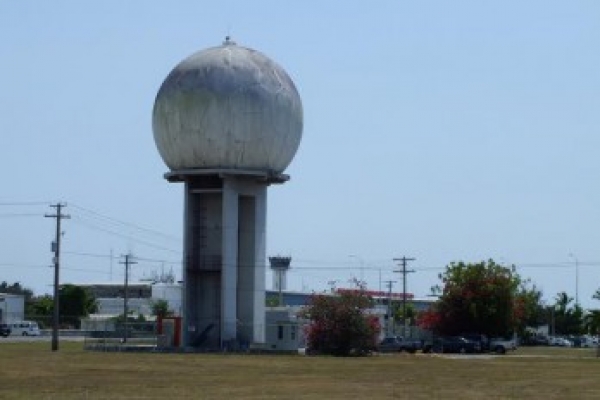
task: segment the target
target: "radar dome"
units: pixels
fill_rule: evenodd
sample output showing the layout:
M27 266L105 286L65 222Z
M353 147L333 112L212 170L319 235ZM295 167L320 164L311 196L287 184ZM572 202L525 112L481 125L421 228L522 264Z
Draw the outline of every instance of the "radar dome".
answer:
M153 127L154 137L158 150L166 165L173 171L185 169L236 169L266 171L276 173L282 173L292 160L299 146L302 134L303 116L301 100L294 84L286 72L276 63L258 51L237 45L228 39L222 45L197 52L179 63L167 77L158 91L153 110Z

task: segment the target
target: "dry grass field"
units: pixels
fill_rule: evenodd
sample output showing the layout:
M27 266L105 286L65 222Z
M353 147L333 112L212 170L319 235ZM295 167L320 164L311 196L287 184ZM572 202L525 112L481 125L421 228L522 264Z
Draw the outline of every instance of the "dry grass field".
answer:
M47 343L4 343L0 342L0 399L328 399L600 399L600 358L595 358L595 351L579 349L523 348L509 355L497 357L479 357L393 354L358 358L313 357L280 355L174 354L136 353L106 353L83 351L81 343L62 343L60 351L52 354Z

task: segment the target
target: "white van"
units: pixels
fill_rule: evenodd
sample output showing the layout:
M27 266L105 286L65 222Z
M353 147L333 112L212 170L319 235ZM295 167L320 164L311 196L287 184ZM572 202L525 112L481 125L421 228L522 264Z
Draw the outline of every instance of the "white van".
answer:
M40 331L39 327L37 323L32 321L16 321L18 322L13 322L9 324L11 329L11 335L20 336L40 336Z
M586 335L586 336L581 337L581 341L580 346L582 347L589 348L598 346L598 340L595 338L591 336Z

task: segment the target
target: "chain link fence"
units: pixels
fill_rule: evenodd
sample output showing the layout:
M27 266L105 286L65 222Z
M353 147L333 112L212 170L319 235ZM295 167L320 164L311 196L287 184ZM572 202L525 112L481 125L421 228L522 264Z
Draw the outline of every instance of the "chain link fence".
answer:
M126 351L140 350L138 351L152 350L160 347L160 339L157 333L156 324L154 321L146 322L129 322L125 323L112 320L107 320L103 321L95 321L93 325L87 324L87 328L84 332L84 349L88 350L107 351Z
M251 324L238 323L236 331L239 338L221 342L218 323L200 327L180 326L176 330L172 323L163 323L160 330L156 320L141 320L131 318L125 323L122 317L95 317L83 318L68 316L61 316L59 326L59 336L82 336L84 349L100 351L133 351L137 350L174 351L188 350L193 351L252 352L296 352L307 347L306 338L307 321L295 318L286 309L278 313L268 313L266 324L256 328ZM430 339L427 333L414 326L405 327L399 324L392 327L382 327L382 337L391 334L403 336L408 339ZM51 316L27 315L26 320L37 322L42 335L52 336L53 321ZM244 338L254 338L253 342Z

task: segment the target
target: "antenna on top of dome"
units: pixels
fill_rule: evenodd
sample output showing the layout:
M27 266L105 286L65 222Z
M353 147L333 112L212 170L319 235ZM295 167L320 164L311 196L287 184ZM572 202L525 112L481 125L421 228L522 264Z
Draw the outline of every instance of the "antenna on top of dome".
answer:
M234 41L233 41L229 35L227 35L224 40L223 45L227 46L228 45L235 45L238 44Z

